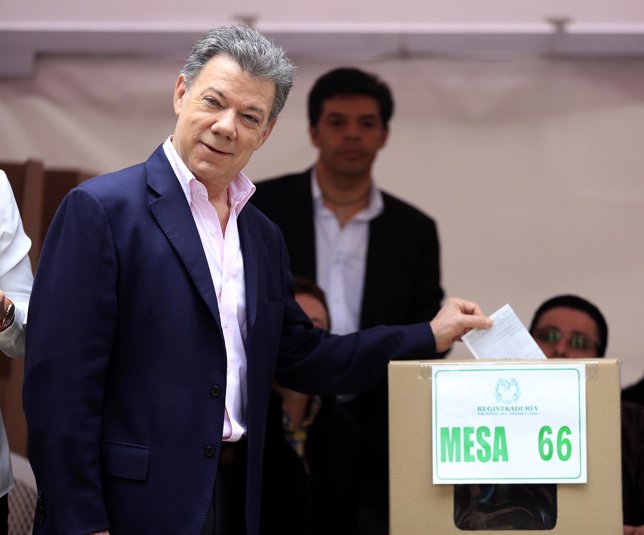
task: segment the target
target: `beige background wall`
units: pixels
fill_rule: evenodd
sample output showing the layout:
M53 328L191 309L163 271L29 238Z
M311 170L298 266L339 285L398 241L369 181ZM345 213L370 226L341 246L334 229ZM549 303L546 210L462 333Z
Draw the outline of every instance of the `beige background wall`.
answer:
M397 108L391 127L391 139L377 162L375 177L378 184L436 217L442 241L443 282L448 294L475 299L490 313L508 301L526 324L541 301L559 292L574 292L592 299L606 314L610 327L609 356L621 359L623 385L638 380L644 370L644 137L644 59L551 59L539 57L478 59L444 57L350 62L381 75L393 87ZM104 172L139 162L170 134L173 128L172 91L182 60L166 59L52 57L38 60L34 78L0 80L0 160L42 159L48 167L62 166ZM317 74L345 62L296 59L298 74L295 89L274 133L246 170L255 179L305 168L316 156L308 141L305 111L306 94ZM451 355L466 358L467 350L461 344Z

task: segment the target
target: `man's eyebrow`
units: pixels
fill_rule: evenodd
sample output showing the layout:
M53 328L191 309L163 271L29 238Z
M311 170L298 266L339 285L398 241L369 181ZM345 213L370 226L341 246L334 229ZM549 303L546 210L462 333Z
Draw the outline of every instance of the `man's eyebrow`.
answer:
M251 104L246 108L247 110L256 112L262 116L263 117L265 113L264 109L258 106L253 105Z
M220 90L212 86L208 86L203 89L202 94L203 95L210 92L215 94L223 99L226 99L226 95Z
M263 119L265 115L265 110L258 105L250 104L243 108L246 111L251 111L257 113L261 116L261 119ZM204 93L211 92L215 93L218 96L225 101L227 100L226 94L222 91L212 86L209 86L204 89Z
M576 330L577 329L570 331L570 334L573 335L580 335L592 338L595 336L591 333L585 332L586 331Z
M340 117L345 117L349 115L350 114L346 112L342 112L334 111L332 112L328 112L327 117L333 117L331 118ZM378 118L379 114L375 112L370 112L366 113L360 114L358 116L359 119L372 118Z

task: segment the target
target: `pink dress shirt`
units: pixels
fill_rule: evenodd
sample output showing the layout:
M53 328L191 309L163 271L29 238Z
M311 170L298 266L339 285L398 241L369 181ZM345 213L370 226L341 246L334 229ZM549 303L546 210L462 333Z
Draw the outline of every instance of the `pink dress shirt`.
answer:
M164 151L180 183L190 207L202 244L209 268L217 297L221 323L227 356L227 378L223 440L233 442L239 440L246 430L247 390L246 372L247 360L244 342L246 338L247 332L244 268L237 223L237 219L241 211L255 190L255 186L242 172L227 186L230 205L230 214L224 235L215 209L208 199L208 194L204 185L196 179L180 158L172 144L170 136L163 146Z

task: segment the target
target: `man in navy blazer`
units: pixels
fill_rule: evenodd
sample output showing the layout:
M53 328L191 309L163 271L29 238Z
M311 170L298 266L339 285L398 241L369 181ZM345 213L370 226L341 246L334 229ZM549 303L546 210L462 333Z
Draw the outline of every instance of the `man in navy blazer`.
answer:
M295 301L285 246L278 228L246 201L255 189L240 170L267 138L286 99L293 80L293 68L285 53L249 27L233 26L212 29L195 46L178 79L173 98L178 121L173 135L144 163L85 182L66 197L54 218L41 254L32 296L27 344L24 402L29 428L29 454L39 488L34 533L44 535L107 533L114 535L256 535L258 531L264 432L269 395L274 378L291 388L331 395L374 385L383 375L389 358L424 357L446 349L467 330L491 325L476 304L452 298L431 322L395 328L378 328L345 336L330 336L312 326Z

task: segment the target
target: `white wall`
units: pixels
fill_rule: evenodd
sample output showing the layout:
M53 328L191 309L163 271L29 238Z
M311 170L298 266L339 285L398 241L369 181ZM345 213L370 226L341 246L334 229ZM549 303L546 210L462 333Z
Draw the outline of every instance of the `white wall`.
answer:
M642 246L644 231L644 59L583 60L426 58L351 63L380 74L393 88L397 106L389 142L377 161L375 176L377 183L436 217L442 241L443 282L448 294L476 299L489 313L508 301L526 324L541 301L560 292L575 292L592 300L604 311L610 326L609 355L623 360L623 385L637 380L644 369L644 250ZM95 58L59 58L40 59L33 79L0 81L0 160L42 159L48 166L64 166L104 172L142 161L173 130L172 91L180 63L177 59ZM257 179L307 167L316 156L306 136L305 95L317 75L341 63L298 60L297 84L273 135L248 166L247 173ZM465 347L460 344L451 356L468 357Z

